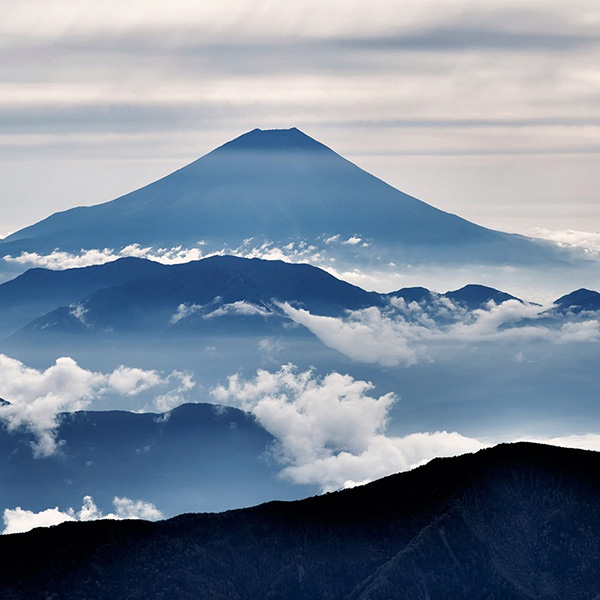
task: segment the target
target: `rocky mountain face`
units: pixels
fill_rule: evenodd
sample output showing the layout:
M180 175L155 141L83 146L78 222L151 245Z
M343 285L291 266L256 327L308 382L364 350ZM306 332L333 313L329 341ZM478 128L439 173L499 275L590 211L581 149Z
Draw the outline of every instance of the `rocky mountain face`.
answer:
M597 598L600 590L597 567L600 556L600 459L599 453L520 443L498 446L475 454L436 460L413 471L392 476L361 487L289 503L273 502L253 508L217 514L186 514L158 524L138 521L73 523L0 538L0 586L3 598L13 600L45 598L96 599L122 598L231 599L279 598L284 599L423 600L431 598L505 600L547 599L574 600Z

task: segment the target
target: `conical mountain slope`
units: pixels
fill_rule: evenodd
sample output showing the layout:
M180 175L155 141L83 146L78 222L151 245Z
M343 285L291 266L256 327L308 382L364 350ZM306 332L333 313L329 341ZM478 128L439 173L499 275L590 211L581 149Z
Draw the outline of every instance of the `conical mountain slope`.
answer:
M375 253L385 249L412 248L417 257L452 259L454 254L462 260L484 259L493 262L529 262L546 258L547 250L526 239L490 230L439 210L399 191L364 171L297 129L286 130L253 130L222 146L194 162L156 182L110 202L90 207L79 207L53 215L6 238L0 245L3 254L24 251L50 251L57 247L75 252L83 248L121 247L133 243L167 247L204 241L210 250L239 246L246 238L279 243L302 240L313 244L339 234L339 240L356 239L366 240Z

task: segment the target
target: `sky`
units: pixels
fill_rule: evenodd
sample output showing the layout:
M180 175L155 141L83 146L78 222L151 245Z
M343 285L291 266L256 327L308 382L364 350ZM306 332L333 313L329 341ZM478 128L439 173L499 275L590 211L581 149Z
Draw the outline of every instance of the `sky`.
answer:
M600 211L597 200L600 183L600 6L596 0L299 0L160 1L0 0L0 235L5 235L63 209L107 201L159 178L252 128L299 128L392 185L435 206L492 228L556 237L600 232Z

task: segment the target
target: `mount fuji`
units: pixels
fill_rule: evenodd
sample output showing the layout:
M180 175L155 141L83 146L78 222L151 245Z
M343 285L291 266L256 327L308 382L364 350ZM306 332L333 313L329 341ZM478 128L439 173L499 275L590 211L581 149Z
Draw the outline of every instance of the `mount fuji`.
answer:
M533 239L488 229L433 207L398 190L363 170L296 128L284 130L253 130L227 143L179 170L151 184L106 203L59 212L0 241L1 255L17 255L22 252L46 253L58 249L70 252L109 247L120 249L134 243L155 247L192 246L201 242L206 253L237 247L250 237L258 243L290 244L300 243L341 253L352 254L351 260L434 262L440 263L463 262L486 264L537 264L564 260L558 250Z

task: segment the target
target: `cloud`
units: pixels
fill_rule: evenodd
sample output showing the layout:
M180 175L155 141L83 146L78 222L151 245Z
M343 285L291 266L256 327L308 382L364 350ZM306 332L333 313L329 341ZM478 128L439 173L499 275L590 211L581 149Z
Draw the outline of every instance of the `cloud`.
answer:
M342 244L349 245L358 245L362 240L363 239L357 236L352 236L346 240L342 242Z
M396 398L391 392L375 398L372 394L374 385L334 372L322 378L316 377L312 371L298 372L293 365L286 365L275 373L259 370L254 378L245 381L238 375L230 375L226 385L216 387L210 392L217 402L238 407L253 414L261 425L276 438L277 442L271 450L271 455L282 467L281 475L296 483L317 484L325 491L332 490L384 476L394 472L409 469L440 455L451 455L479 449L485 444L455 433L441 432L416 433L405 437L389 437L385 435L389 411Z
M0 353L0 395L10 403L0 406L0 421L11 431L23 429L33 434L32 448L35 456L40 458L52 455L59 448L61 441L56 439L56 431L61 413L82 410L88 406L92 399L111 393L127 396L136 396L147 390L173 388L155 398L155 406L163 406L166 396L169 400L169 407L182 402L186 393L195 386L190 375L176 370L164 377L156 371L121 366L109 373L94 372L82 368L70 357L57 358L55 364L42 371L28 367L18 360Z
M170 317L170 323L174 324L195 314L202 312L204 308L204 305L191 304L181 303L178 307L176 312Z
M530 437L524 438L520 441L528 441L552 445L569 448L574 448L597 451L600 451L600 434L588 433L580 434L567 435L556 437Z
M539 227L531 229L530 233L532 236L541 238L552 241L564 248L579 249L584 251L584 255L587 254L589 258L600 258L600 233L569 229L559 230L552 230Z
M225 384L211 389L213 399L223 405L233 406L251 413L276 440L268 454L281 468L280 475L297 484L318 485L322 491L329 491L364 483L396 472L409 470L440 456L451 456L475 451L494 444L507 441L529 441L567 447L600 450L600 434L565 435L560 437L524 436L516 439L498 438L480 439L463 435L457 432L437 431L415 432L401 437L387 435L386 430L390 410L398 399L392 392L377 396L371 383L335 372L319 378L312 370L300 371L289 363L276 371L258 370L255 376L247 379L238 374L230 376Z
M473 26L466 26L454 22L450 27L430 29L407 33L399 30L395 35L351 39L340 41L345 47L357 49L368 49L376 51L389 50L402 52L469 51L476 49L483 51L523 52L529 50L564 51L588 45L594 45L596 41L591 33L580 32L576 34L563 32L549 33L534 29L519 31L490 26L479 27Z
M134 257L150 260L164 264L179 264L219 255L231 255L246 258L259 258L267 260L281 260L294 263L304 262L321 263L325 260L315 245L302 240L291 241L281 247L270 241L256 242L250 237L234 248L226 247L210 251L203 251L204 241L198 241L195 247L154 248L150 246L143 247L135 243L118 250L111 248L82 250L78 253L70 253L56 249L47 255L34 252L22 252L19 256L5 255L1 259L10 264L26 267L36 266L56 270L75 268L107 263L125 257ZM83 314L76 316L83 318Z
M18 256L4 255L3 260L10 264L41 267L56 270L61 270L108 263L123 257L133 257L151 260L165 264L178 264L200 259L204 257L200 247L205 243L199 240L197 247L185 248L179 246L168 249L162 248L143 247L138 244L131 244L117 251L111 248L83 250L78 254L66 252L56 249L48 254L40 254L36 252L23 252Z
M257 316L268 317L273 313L264 307L245 301L237 301L235 302L225 304L207 314L203 315L203 319L211 319L217 317L232 315L245 316Z
M258 349L262 360L268 363L282 363L278 359L283 349L281 342L279 339L272 337L267 337L259 340L258 345Z
M69 314L79 321L85 326L87 327L88 325L85 319L85 315L88 311L83 305L79 304L74 304L70 308Z
M176 311L170 318L170 323L175 324L191 316L199 314L201 318L206 320L226 316L257 316L268 317L272 315L272 311L262 306L246 301L238 301L222 304L216 308L210 309L215 306L221 301L221 297L216 297L210 305L202 305L182 303L178 307Z
M297 323L306 327L326 345L343 353L355 360L370 363L376 363L389 367L397 366L401 364L410 365L416 363L423 353L422 347L418 346L414 334L428 331L416 326L411 327L408 323L394 320L382 314L378 308L372 307L352 313L347 319L314 315L303 309L297 309L285 302L281 306L287 316Z
M549 307L509 300L498 305L490 301L485 308L469 311L445 298L441 298L428 305L392 299L386 308L371 307L355 311L349 311L345 317L332 317L315 315L304 309L298 309L286 303L279 304L285 314L295 322L306 327L325 344L360 362L379 364L386 367L408 366L420 361L432 359L430 349L437 345L451 343L467 344L487 342L522 342L547 341L557 344L600 341L600 321L596 318L558 324L556 320L550 318Z
M80 510L76 512L72 508L62 511L57 507L35 512L18 507L14 509L5 509L3 516L5 528L2 533L9 534L26 532L37 527L47 527L70 521L89 521L103 519L121 520L126 519L141 519L153 521L163 519L164 515L151 503L140 500L132 500L126 497L114 497L113 502L115 512L103 514L96 505L91 496L85 496Z
M166 413L184 402L188 394L196 385L191 374L175 370L167 377L167 381L172 381L177 384L175 388L163 394L156 396L153 401L152 407L160 412Z
M156 370L146 370L128 367L121 365L108 376L108 385L117 392L125 395L132 396L136 395L144 391L162 384L164 381Z

